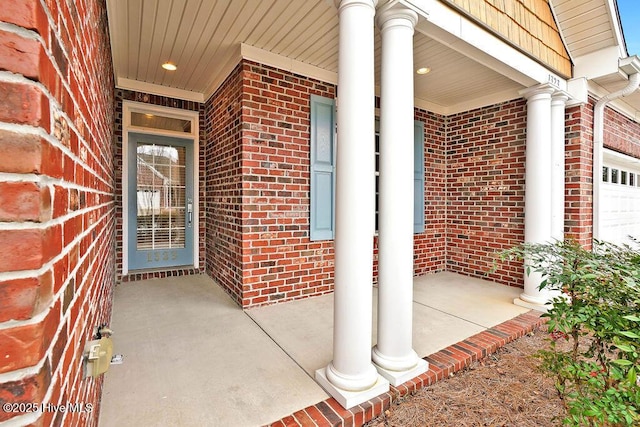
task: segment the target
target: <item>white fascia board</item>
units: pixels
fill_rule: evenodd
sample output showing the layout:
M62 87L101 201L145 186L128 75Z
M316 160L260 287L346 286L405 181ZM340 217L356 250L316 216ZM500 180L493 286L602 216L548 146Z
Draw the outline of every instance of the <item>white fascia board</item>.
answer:
M189 101L204 102L204 96L202 93L164 86L120 77L117 80L117 87L121 89L131 90L139 92L181 99Z
M606 0L607 11L609 15L610 21L612 25L615 36L618 52L619 57L624 57L628 56L623 35L622 27L620 21L616 4L616 0Z
M592 79L612 74L617 73L619 66L618 62L620 57L618 46L610 46L594 52L575 58L574 69L574 77L584 77L588 79Z
M447 115L456 114L473 110L479 108L498 104L504 102L522 98L517 89L511 89L499 92L498 92L453 105L447 107Z
M587 78L583 77L580 77L568 80L567 85L567 93L571 96L567 102L567 106L579 105L584 104L588 102L588 82Z
M603 159L607 166L612 166L628 167L634 169L634 172L640 171L640 159L630 156L626 154L620 153L607 148L603 148Z
M437 104L430 101L419 98L414 98L414 106L425 111L430 112L441 115L446 116L449 114L449 109L448 107Z
M213 94L225 80L242 59L246 59L258 63L274 67L279 69L319 80L328 83L337 84L338 78L337 73L330 71L265 50L240 42L235 53L229 57L227 63L222 65L223 72L217 74L223 76L218 80L212 81L208 86L206 93L205 99L209 99Z
M447 106L440 105L424 99L415 98L414 103L415 107L424 110L445 116L471 111L476 109L509 101L523 97L514 89L495 93L456 104Z
M412 8L423 18L416 26L416 30L437 41L459 52L485 66L527 87L533 86L537 84L549 83L561 90L567 90L567 81L543 65L496 36L489 31L437 0L402 0L402 3Z
M241 58L251 60L266 65L272 66L293 73L316 79L328 83L337 84L338 78L337 73L330 71L299 61L242 43L241 46Z

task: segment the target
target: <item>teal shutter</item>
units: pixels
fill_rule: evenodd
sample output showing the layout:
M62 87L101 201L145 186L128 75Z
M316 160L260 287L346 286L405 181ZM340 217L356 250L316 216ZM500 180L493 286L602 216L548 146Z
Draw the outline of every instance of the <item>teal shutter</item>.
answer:
M424 232L425 228L424 197L425 176L424 165L424 123L415 120L414 127L414 233L419 233Z
M311 153L310 202L310 240L328 240L334 238L335 210L335 100L328 98L311 95L310 149Z

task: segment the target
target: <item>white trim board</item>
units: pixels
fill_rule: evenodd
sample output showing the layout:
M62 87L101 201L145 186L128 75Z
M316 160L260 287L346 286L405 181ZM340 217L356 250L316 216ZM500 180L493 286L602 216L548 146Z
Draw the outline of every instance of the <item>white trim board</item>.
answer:
M121 180L122 198L122 275L129 274L128 261L128 232L129 228L128 215L129 211L128 204L128 135L130 131L155 135L179 137L193 140L193 166L194 182L193 189L195 201L194 205L193 222L194 232L193 247L194 268L199 268L199 243L200 239L199 226L200 197L199 190L199 112L160 106L124 100L122 108L122 176ZM132 112L152 114L159 114L168 117L192 121L191 133L170 131L132 126L130 118Z

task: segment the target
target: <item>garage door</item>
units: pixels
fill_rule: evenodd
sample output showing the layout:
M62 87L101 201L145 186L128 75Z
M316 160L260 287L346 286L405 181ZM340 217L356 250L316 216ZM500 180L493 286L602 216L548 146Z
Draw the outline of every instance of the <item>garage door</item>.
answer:
M600 207L600 239L618 244L630 242L629 235L640 240L640 160L605 149L604 155Z

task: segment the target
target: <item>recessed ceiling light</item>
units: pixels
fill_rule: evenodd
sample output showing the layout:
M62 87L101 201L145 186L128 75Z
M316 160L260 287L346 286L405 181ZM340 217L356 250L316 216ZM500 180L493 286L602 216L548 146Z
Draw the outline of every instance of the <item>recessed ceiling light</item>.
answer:
M421 67L416 70L416 73L419 74L423 75L428 73L432 70L430 68L426 67Z
M167 62L163 64L162 63L162 68L169 71L175 71L177 68L177 66L172 63L168 62Z

